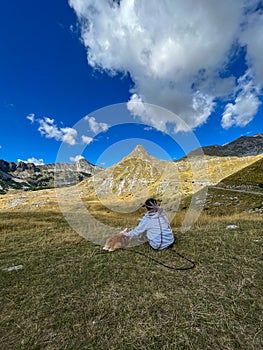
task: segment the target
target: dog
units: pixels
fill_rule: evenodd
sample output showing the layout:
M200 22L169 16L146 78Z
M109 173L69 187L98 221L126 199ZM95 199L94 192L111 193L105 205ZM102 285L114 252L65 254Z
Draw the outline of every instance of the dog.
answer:
M110 252L114 251L118 249L123 249L127 246L129 241L129 237L128 237L124 234L129 231L128 230L126 227L126 229L115 235L107 239L107 240L104 247L103 246L103 250L106 250Z

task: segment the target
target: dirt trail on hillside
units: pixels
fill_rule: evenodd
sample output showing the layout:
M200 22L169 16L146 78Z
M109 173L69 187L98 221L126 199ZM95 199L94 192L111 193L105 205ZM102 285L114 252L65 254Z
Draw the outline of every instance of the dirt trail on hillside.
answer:
M231 191L244 193L253 194L259 195L263 195L263 193L261 192L247 191L245 190L231 189L218 186L209 186L209 188L221 189L222 190Z

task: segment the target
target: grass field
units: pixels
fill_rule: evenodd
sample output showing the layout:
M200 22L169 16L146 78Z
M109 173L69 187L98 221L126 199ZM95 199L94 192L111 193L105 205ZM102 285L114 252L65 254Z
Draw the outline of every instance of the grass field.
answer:
M1 318L0 339L1 349L84 349L113 350L143 349L147 350L194 349L230 349L258 350L262 348L262 259L262 217L256 214L236 213L232 215L224 212L217 216L204 212L192 229L184 234L180 233L175 221L173 228L176 238L176 246L171 250L156 252L144 245L111 253L104 253L102 248L78 236L68 225L59 212L19 212L14 210L0 214L1 258L0 262L1 298ZM135 250L171 266L187 266L188 263L174 253L178 251L196 262L196 269L181 271L167 269L144 256L136 254ZM1 270L14 265L23 265L23 269L9 272ZM125 225L134 225L136 217L132 217L131 221L125 220ZM227 225L238 225L236 230L226 229Z

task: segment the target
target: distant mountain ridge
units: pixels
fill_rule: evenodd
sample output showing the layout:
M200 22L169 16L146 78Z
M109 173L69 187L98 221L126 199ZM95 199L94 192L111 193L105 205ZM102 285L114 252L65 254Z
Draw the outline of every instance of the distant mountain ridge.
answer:
M251 136L243 136L231 142L221 146L219 145L206 146L202 147L190 152L187 156L192 156L200 154L202 150L204 154L210 156L218 156L222 157L231 156L241 157L250 156L255 156L263 153L263 134L258 134Z
M41 165L36 165L33 163L26 163L20 160L17 164L13 162L8 162L4 160L0 160L0 193L6 193L8 190L13 189L34 190L54 187L54 180L62 186L69 186L77 183L88 177L92 176L103 168L90 163L84 157L73 164L67 163L61 163Z
M119 162L109 168L103 169L89 162L83 158L73 164L63 163L40 165L22 162L17 163L0 160L0 193L4 194L11 189L33 190L74 185L94 175L94 184L97 192L109 197L113 195L125 199L133 198L136 192L138 198L143 191L149 191L153 194L168 191L187 193L195 192L196 188L217 183L228 176L258 160L263 151L263 134L259 134L249 137L244 136L223 146L208 146L192 151L185 157L175 162L171 161L161 160L150 155L141 145L137 145L133 151ZM205 165L199 158L201 151L205 154L207 169L203 169ZM88 191L94 191L89 180ZM194 165L195 173L191 170Z

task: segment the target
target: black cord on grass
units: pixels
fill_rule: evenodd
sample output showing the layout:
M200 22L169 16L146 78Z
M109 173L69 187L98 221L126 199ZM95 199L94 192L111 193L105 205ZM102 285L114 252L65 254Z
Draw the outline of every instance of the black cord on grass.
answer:
M195 268L196 264L195 262L181 254L173 251L174 253L183 259L191 263L191 266L181 267L176 267L168 265L148 255L137 250L134 250L122 249L130 253L134 253L145 257L150 260L166 268L174 270L179 270L183 271L188 270ZM101 252L95 253L92 257L91 255L90 260L94 257L97 256L104 255L110 252L103 250L99 251ZM63 262L59 262L55 265L59 265L64 263ZM75 261L77 260L73 259L66 262L72 261ZM81 261L83 259L79 259L76 261Z
M166 268L174 270L179 270L183 271L192 269L196 267L196 263L190 259L179 253L177 252L173 252L177 255L183 259L191 263L191 266L183 267L176 267L168 265L148 255L137 250L134 250L122 249L130 253L134 253L145 257L150 260ZM105 254L109 253L108 251L104 251L95 255Z
M130 253L134 253L142 256L164 267L168 269L180 271L184 271L192 269L196 267L196 263L190 259L179 253L173 251L174 253L183 259L191 263L191 266L181 267L176 267L168 265L148 255L137 250L133 250L123 249ZM52 264L52 266L49 266L45 269L47 270L58 267L59 265L63 265L71 262L82 261L86 261L86 257L85 256L81 259L71 259L64 261L59 261L56 263ZM92 260L94 257L108 254L109 252L104 250L100 250L99 252L94 251L93 253L88 260Z
M188 270L193 269L196 265L196 263L188 258L177 252L173 252L177 255L191 263L191 266L185 267L175 267L168 265L167 265L160 261L148 255L136 250L125 250L131 253L135 253L139 255L143 256L166 268L174 270Z

